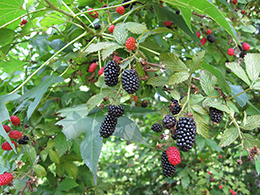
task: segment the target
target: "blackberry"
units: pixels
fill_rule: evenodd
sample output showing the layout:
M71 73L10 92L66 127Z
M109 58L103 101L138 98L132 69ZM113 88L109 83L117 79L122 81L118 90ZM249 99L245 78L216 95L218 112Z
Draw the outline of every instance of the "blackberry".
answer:
M244 57L247 53L244 49L239 55L240 58L244 58Z
M145 100L143 100L141 104L141 107L146 108L148 106L148 102Z
M118 64L114 61L108 61L104 68L104 72L105 84L112 87L113 86L117 85L118 81L118 77L120 73L120 68Z
M216 40L213 34L209 34L207 37L207 39L210 43L214 43Z
M180 10L176 10L176 12L175 12L178 16L180 14Z
M170 129L175 126L176 122L176 120L174 116L172 115L167 115L163 118L162 123L163 123L163 127L164 127L168 129Z
M156 133L162 132L162 126L160 124L156 123L154 123L151 128L153 131L158 132Z
M23 135L18 141L18 143L23 145L28 144L29 137L25 135Z
M172 133L171 136L171 137L173 140L177 140L177 138L176 134Z
M220 123L222 120L223 115L223 111L217 109L213 107L209 107L209 115L211 119L214 123Z
M136 71L131 69L132 70L125 70L121 78L122 79L122 83L123 87L129 94L133 94L135 92L139 89L139 77Z
M120 106L110 105L108 107L108 115L110 115L119 118L117 117L121 117L124 113L124 107L119 105Z
M105 119L104 120L101 125L100 130L100 134L103 138L107 138L111 136L114 132L117 122L117 118L113 116L109 115L106 115Z
M176 129L177 145L179 148L179 150L186 152L190 150L193 146L195 142L196 130L196 125L195 121L191 118L187 117L181 117L177 123Z
M179 101L173 98L171 99L171 103L173 103L173 108L172 106L173 110L172 108L172 114L174 115L178 114L181 110L181 105L180 107L179 102L181 102L182 96Z
M176 166L171 164L168 159L166 152L167 151L163 151L161 158L161 162L162 166L163 174L165 177L171 177L175 172Z
M97 30L100 28L100 24L96 23L95 25L94 23L94 29Z
M226 73L230 74L232 71L230 69L226 69Z

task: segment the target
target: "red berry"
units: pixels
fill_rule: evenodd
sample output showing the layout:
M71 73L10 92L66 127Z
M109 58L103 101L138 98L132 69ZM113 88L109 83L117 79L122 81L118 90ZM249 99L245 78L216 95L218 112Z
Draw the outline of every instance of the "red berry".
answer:
M199 31L197 32L196 33L197 37L200 38L201 34Z
M126 41L125 43L126 47L128 50L131 50L135 49L135 39L133 37L129 37Z
M207 41L207 40L204 36L200 41L202 45L205 45Z
M242 45L242 48L247 51L250 49L250 45L249 44L244 42Z
M246 14L245 10L242 10L241 12L242 14Z
M96 11L92 12L88 12L89 15L93 18L97 18L99 14L97 13L99 12ZM89 8L87 11L93 10L93 8Z
M24 19L23 18L20 24L21 26L26 24L28 21Z
M206 33L209 34L211 34L211 30L209 28Z
M232 192L232 195L236 195L236 192Z
M172 22L167 20L164 22L164 24L166 27L171 26Z
M12 181L13 179L13 175L9 172L5 172L4 174L0 174L0 186L6 185Z
M91 73L93 73L97 68L97 64L96 63L92 63L89 67L88 71Z
M224 187L221 185L219 185L219 189L222 189Z
M18 139L22 137L22 133L20 131L14 130L9 133L9 137L12 139Z
M229 48L227 52L229 54L227 55L233 56L234 54L234 49L233 48Z
M9 143L8 142L4 142L4 144L3 142L1 146L3 150L13 150L13 149ZM15 149L17 146L16 142L12 141L11 142L15 145Z
M181 161L180 153L178 149L176 147L172 146L173 147L169 147L166 151L167 156L169 161L172 165L176 165L180 163Z
M206 172L210 175L211 175L211 172L210 171Z
M14 126L16 126L20 124L20 120L19 117L13 115L13 116L10 117L11 121Z
M110 33L113 33L115 26L116 25L111 25L108 29Z
M120 60L121 59L117 56L115 56L113 57L113 61L114 61L119 64L121 63Z
M116 11L119 15L123 15L125 11L125 9L122 5L121 7L117 7L116 10Z
M232 2L234 5L237 4L238 0L232 0Z
M201 157L200 159L201 163L203 160Z
M134 101L137 102L138 100L138 98L135 94L134 99Z
M232 189L228 190L232 193L234 192Z
M104 71L104 67L102 67L98 72L99 76L101 76L102 75Z
M3 127L7 134L11 129L12 128L6 125L3 125Z
M222 158L222 155L219 155L219 158Z

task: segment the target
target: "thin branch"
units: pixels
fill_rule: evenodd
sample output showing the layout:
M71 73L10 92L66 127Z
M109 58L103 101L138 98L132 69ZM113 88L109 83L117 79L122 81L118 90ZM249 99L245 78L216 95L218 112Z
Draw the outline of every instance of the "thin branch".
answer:
M191 13L199 17L204 18L208 18L206 19L214 20L212 18L204 15L199 14L195 12L193 12Z

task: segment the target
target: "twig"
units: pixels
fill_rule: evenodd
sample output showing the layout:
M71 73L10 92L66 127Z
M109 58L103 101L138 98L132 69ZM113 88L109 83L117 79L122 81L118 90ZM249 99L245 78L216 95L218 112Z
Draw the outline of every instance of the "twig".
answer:
M214 20L212 18L204 15L199 14L195 12L193 12L191 13L199 17L203 18L207 18L211 20Z

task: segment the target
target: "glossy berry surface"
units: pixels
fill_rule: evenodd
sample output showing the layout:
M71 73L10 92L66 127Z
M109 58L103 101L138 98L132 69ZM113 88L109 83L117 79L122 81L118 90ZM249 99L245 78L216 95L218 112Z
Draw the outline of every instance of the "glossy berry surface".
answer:
M129 37L126 41L125 44L127 49L130 50L134 50L135 48L135 39L133 37Z
M234 5L237 4L238 0L232 0L232 2Z
M227 52L229 54L227 55L233 56L234 54L234 49L233 48L229 48Z
M18 139L22 137L22 133L20 131L14 130L9 132L9 137L12 139Z
M178 149L176 147L172 146L173 147L169 147L166 151L167 156L169 161L172 165L176 165L180 163L181 161L180 153Z
M23 135L22 138L21 137L18 141L19 144L23 145L28 144L29 137L25 135Z
M97 69L97 64L95 63L93 63L89 66L88 70L91 74L92 73Z
M13 175L9 172L4 172L6 173L0 174L0 186L6 185L10 183L13 179Z
M119 118L117 117L121 117L124 113L124 107L120 105L117 106L113 105L109 105L107 109L108 109L108 115L110 115Z
M120 68L118 64L114 61L108 61L104 68L104 74L105 80L105 84L112 87L113 86L117 85L118 81L118 77L120 73Z
M213 34L209 34L207 37L207 39L210 43L214 43L216 40L214 35Z
M209 110L209 115L211 119L214 123L220 123L222 121L223 115L223 111L217 109L213 107L210 107Z
M94 23L94 29L97 30L101 27L100 24L96 23L95 25Z
M197 37L200 38L201 34L199 31L197 32L196 33Z
M113 58L113 62L114 61L119 64L121 63L120 57L116 56L114 56Z
M174 116L172 115L167 115L163 118L162 122L163 126L164 127L168 129L170 129L175 126L176 122L176 120Z
M139 76L135 70L131 69L132 70L125 70L123 73L121 78L123 87L124 90L127 91L128 94L132 94L136 92L139 88L140 81L139 80Z
M154 123L151 128L153 131L158 132L156 133L162 132L162 128L163 129L161 125L157 123Z
M99 76L101 76L102 75L104 71L104 67L102 67L98 72Z
M248 51L250 49L250 45L249 44L244 42L242 45L242 48L246 51Z
M114 132L117 122L117 118L113 116L109 115L106 115L106 116L100 127L100 134L103 138L107 138L111 136Z
M202 45L205 45L207 41L207 38L203 37L200 41Z
M169 177L173 176L173 175L175 172L176 166L171 164L168 159L166 152L167 151L163 151L161 158L161 162L163 173L163 174L165 177Z
M172 114L174 115L178 114L181 110L181 106L179 104L180 101L181 103L181 99L183 98L180 98L179 102L177 101L179 100L177 100L173 98L171 100L171 104L173 104L174 108L173 107Z
M122 5L121 7L117 7L116 10L116 11L119 15L123 15L125 13L125 9Z

